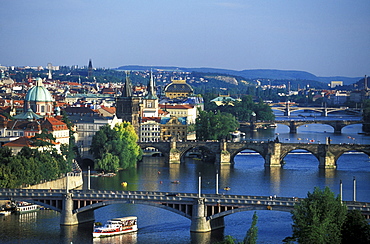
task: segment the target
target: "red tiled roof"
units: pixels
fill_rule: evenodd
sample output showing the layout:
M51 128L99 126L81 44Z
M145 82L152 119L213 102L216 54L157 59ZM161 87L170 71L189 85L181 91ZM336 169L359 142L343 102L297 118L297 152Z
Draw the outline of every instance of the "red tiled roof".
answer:
M159 107L162 109L191 109L195 107L192 105L167 105L159 104Z
M30 138L32 137L22 136L24 137L21 137L15 140L4 144L3 146L12 147L23 147L25 146L30 147L32 146L30 142Z

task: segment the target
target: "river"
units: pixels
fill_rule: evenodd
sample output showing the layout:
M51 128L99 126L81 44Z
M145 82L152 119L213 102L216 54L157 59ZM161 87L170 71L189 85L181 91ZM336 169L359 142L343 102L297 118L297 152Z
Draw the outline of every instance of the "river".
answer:
M198 192L198 173L201 172L202 180L202 193L215 193L216 170L219 171L219 193L230 194L261 195L268 196L273 195L291 197L305 197L308 191L312 192L315 186L322 188L328 186L334 193L339 194L339 181L343 180L343 200L353 200L353 177L356 178L357 201L365 201L370 202L370 164L369 157L362 153L351 152L343 155L339 158L337 169L319 169L317 159L308 152L300 151L289 154L285 157L285 164L283 168L270 169L264 167L264 160L259 154L252 152L236 156L235 165L218 167L195 160L188 160L184 163L169 165L164 162L163 158L146 158L134 169L123 171L111 178L103 177L91 178L91 188L109 190L137 190L183 192ZM85 224L79 226L63 227L59 226L59 213L49 210L19 215L11 215L0 218L0 237L1 243L106 243L162 243L214 243L221 240L224 235L231 235L238 241L242 241L251 224L253 211L237 213L225 217L225 230L202 234L194 234L189 232L190 220L174 213L151 206L135 204L114 204L95 210L96 221L103 222L111 218L130 215L137 215L139 229L138 233L93 240L91 232L93 226ZM344 128L342 134L336 135L329 126L318 124L299 127L297 134L289 134L289 128L285 126L260 131L251 135L247 135L247 139L260 140L274 139L277 135L281 142L307 142L313 139L317 143L323 143L326 137L330 137L333 143L351 143L370 144L370 137L358 134L361 130L361 125L351 125ZM292 222L290 212L267 211L257 211L258 219L258 243L282 243L283 239L291 234L291 226ZM129 182L125 188L119 184L123 181ZM229 191L222 190L226 186L230 187ZM170 183L176 180L181 183L177 184Z

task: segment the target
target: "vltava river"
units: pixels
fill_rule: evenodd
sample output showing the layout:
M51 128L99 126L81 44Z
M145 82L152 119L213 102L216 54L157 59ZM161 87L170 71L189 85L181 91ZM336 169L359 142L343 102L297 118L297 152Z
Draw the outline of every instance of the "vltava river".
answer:
M202 174L202 193L215 193L215 172L219 169L219 177L220 193L233 194L298 197L305 197L308 191L312 192L315 186L323 188L327 186L338 195L339 191L339 181L343 180L343 200L352 200L353 194L353 177L356 177L357 188L357 201L365 201L370 202L370 166L369 157L362 153L350 153L342 155L339 160L337 169L333 170L318 169L318 160L307 152L300 152L287 155L285 159L286 163L282 169L269 169L264 167L264 162L261 156L253 152L247 155L236 156L235 165L218 168L211 164L205 164L195 160L189 160L181 164L169 165L164 163L162 158L147 158L134 169L121 172L113 178L91 178L91 188L109 190L136 190L186 192L198 193L198 172ZM225 229L214 233L198 234L191 234L189 230L191 221L184 217L162 209L145 205L131 204L117 204L108 206L95 210L96 221L103 222L111 218L132 215L138 216L139 230L136 234L130 234L98 240L92 240L92 225L85 225L69 227L60 227L59 222L59 214L53 211L41 211L34 213L7 216L0 219L0 243L6 243L154 243L212 243L221 240L223 236L228 235L235 237L238 241L242 241L251 223L253 211L237 213L225 217ZM324 142L326 137L330 136L332 143L353 143L370 144L370 137L358 134L361 130L361 125L354 125L346 127L341 135L335 135L330 127L316 124L305 127L299 127L298 134L290 135L287 126L279 126L275 129L264 130L246 137L256 140L263 139L273 139L278 135L281 142L306 142L314 139L316 144ZM286 212L268 211L257 211L258 219L258 243L282 243L283 239L291 234L291 214ZM123 181L129 182L125 189L119 184ZM171 184L177 179L181 184ZM229 191L222 190L226 186L230 187Z

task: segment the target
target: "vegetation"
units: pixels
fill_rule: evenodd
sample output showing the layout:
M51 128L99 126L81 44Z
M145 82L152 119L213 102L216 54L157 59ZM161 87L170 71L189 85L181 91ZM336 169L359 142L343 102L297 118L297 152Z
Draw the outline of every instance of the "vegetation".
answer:
M219 110L222 112L230 113L236 117L238 121L250 121L253 119L264 121L274 121L275 117L271 108L268 104L264 103L261 99L258 103L253 102L252 96L248 95L249 96L243 96L240 101L230 102L224 102L226 103L218 107L214 102L209 102L205 108L206 110L211 111L215 111ZM256 118L252 118L252 113L256 113Z
M255 211L252 218L252 222L251 226L247 232L247 233L243 241L244 242L239 242L239 244L256 244L257 242L258 233L257 220L258 219L257 214ZM219 243L222 244L234 244L236 243L236 239L229 235L227 235L222 242Z
M258 231L257 223L258 217L256 212L254 212L252 219L252 223L250 228L247 232L247 234L244 240L243 244L255 244L257 243Z
M125 169L136 166L137 161L141 159L142 153L140 148L137 143L138 137L134 130L133 126L128 122L118 123L112 130L108 124L104 126L93 136L92 143L90 151L96 159L96 163L95 168L100 169L106 171L116 171L120 168Z
M210 112L203 111L199 111L199 114L196 120L196 136L197 140L219 140L226 139L229 135L229 133L235 131L239 126L239 124L234 116L228 113L223 113L218 111L216 112L208 111Z
M370 226L365 218L361 213L360 211L356 210L352 210L347 213L346 220L342 227L342 244L350 244L354 243L361 244L370 243Z
M0 147L0 188L16 188L25 185L37 184L45 180L53 180L59 178L60 175L71 171L72 166L65 159L66 155L60 154L54 149L42 152L36 149L31 149L28 147L23 147L21 151L17 155L13 155L11 150L7 147Z
M341 243L341 228L346 219L347 207L342 204L339 196L335 197L333 191L332 193L327 186L323 191L316 187L312 193L308 192L307 197L297 204L292 212L293 226L293 237L289 240L295 240L301 243L308 243L312 244L317 243Z

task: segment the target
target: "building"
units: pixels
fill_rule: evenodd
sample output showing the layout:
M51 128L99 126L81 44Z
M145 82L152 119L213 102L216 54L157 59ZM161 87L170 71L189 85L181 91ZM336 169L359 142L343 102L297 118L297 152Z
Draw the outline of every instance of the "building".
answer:
M27 112L30 108L34 112L39 115L46 116L50 116L54 113L53 108L53 104L54 100L51 95L49 91L45 88L42 82L42 79L38 77L37 79L36 77L36 85L29 89L25 97L24 102L24 112Z
M337 87L338 86L343 86L343 81L331 81L330 83L330 87L333 88Z
M161 140L161 123L160 125L161 118L159 117L144 117L142 118L142 122L140 125L140 132L139 137L140 142L157 142Z
M195 105L185 104L164 104L166 105L161 104L160 106L159 104L160 109L161 109L168 112L171 115L169 116L180 117L186 117L187 119L187 123L190 124L194 124L198 113L197 107Z
M147 95L143 97L142 101L143 105L142 106L142 117L158 117L158 97L156 96L155 87L155 86L152 73L150 75L150 79L148 83L147 90Z
M172 139L183 141L187 141L187 118L185 117L177 117L173 116L171 117L162 117L160 122L161 126L161 140L164 141L168 141Z
M167 85L164 89L165 96L171 99L178 98L182 98L190 96L192 93L193 95L193 89L190 85L186 83L186 80L182 80L180 79L178 80L171 80L171 83Z

